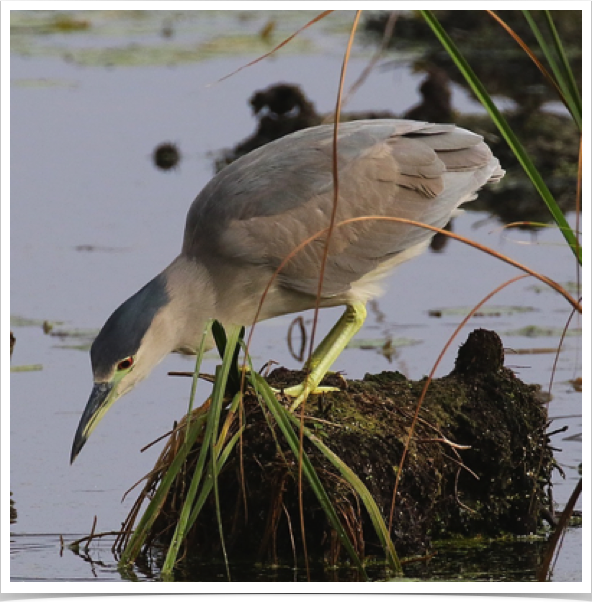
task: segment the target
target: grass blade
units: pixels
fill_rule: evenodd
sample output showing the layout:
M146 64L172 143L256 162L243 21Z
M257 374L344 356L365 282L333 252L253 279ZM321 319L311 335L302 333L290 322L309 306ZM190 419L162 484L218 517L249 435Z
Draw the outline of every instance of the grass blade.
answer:
M563 94L563 92L551 74L539 60L532 50L516 32L496 13L488 10L487 12L502 26L524 51L549 83L556 91L561 100L561 102L567 106L567 102Z
M241 372L238 366L238 358L240 350L240 346L237 343L229 369L228 381L233 393L240 390L241 378ZM224 358L226 353L227 341L226 333L223 327L217 320L212 320L212 331L214 338L220 357ZM240 327L239 340L243 339L245 330L244 327Z
M239 374L237 363L240 346L239 342L244 334L244 327L231 326L222 363L220 379L216 379L212 401L212 408L214 412L214 424L213 433L217 434L219 430L219 420L223 405L227 383L231 374L234 376L235 381L234 386L240 386ZM220 509L219 490L218 486L219 466L217 460L217 451L214 436L210 440L210 467L212 475L216 512L222 549L228 580L231 580L228 560L224 538L222 520Z
M122 555L120 562L121 565L128 565L134 562L140 552L148 534L153 524L157 517L161 507L169 490L186 459L199 434L206 419L205 414L192 422L191 428L187 431L187 435L174 460L164 476L148 507L144 513L140 521Z
M163 578L170 578L179 553L180 548L187 532L192 525L189 521L197 492L201 483L207 459L209 455L218 515L219 517L219 500L217 494L217 481L218 473L214 448L214 443L219 427L220 415L222 411L228 377L231 370L236 348L241 332L241 327L232 327L224 348L224 353L222 365L216 368L216 376L206 423L204 436L194 474L182 508L179 520L169 547L162 571ZM220 533L227 571L228 567L221 522L219 522Z
M481 82L471 68L454 43L442 27L432 11L420 11L431 28L464 76L473 91L488 112L508 144L514 153L550 211L553 218L579 262L581 265L581 250L574 233L543 179L518 139L494 103Z
M213 427L215 420L215 411L213 402L208 411L204 434L199 456L196 465L189 489L187 492L185 499L173 537L170 543L162 570L162 574L163 578L169 578L172 572L178 556L179 551L188 529L188 521L201 480L209 449L209 444L213 434ZM216 369L216 384L219 380L220 370L220 365Z
M547 21L551 30L556 52L562 60L561 67L557 62L553 52L547 43L538 26L528 10L522 10L523 14L528 23L540 46L562 91L566 105L578 127L580 131L582 130L581 99L562 45L551 17L549 11L544 11L547 17Z
M189 429L191 416L200 372L202 362L205 351L206 341L210 330L213 324L213 320L208 320L204 328L200 345L196 358L196 361L193 374L187 417L187 430Z
M354 472L333 452L319 439L307 429L305 427L305 433L308 438L340 472L346 481L351 485L362 500L368 512L376 532L380 539L386 554L387 560L392 570L398 573L402 573L402 567L383 518L374 499L364 484ZM291 416L292 421L297 425L299 424L295 416Z
M343 528L326 492L306 453L302 454L303 471L310 485L334 530L364 579L368 580L364 567L347 534ZM262 398L279 426L295 457L299 458L299 440L297 435L290 423L290 413L279 403L270 387L263 377L252 371L249 374L249 378L255 389Z
M548 25L551 32L558 56L559 56L564 73L567 80L567 88L571 91L571 95L575 102L578 110L579 126L581 131L581 113L582 109L581 102L581 95L567 56L556 28L550 11L546 10L544 13L547 19Z
M200 432L207 416L202 414L193 424L191 418L199 373L205 349L206 341L212 321L208 321L205 326L196 359L188 409L186 420L186 433L184 442L163 478L154 496L149 504L122 555L120 564L125 565L134 562L141 550L152 526L158 515L170 488L176 478Z

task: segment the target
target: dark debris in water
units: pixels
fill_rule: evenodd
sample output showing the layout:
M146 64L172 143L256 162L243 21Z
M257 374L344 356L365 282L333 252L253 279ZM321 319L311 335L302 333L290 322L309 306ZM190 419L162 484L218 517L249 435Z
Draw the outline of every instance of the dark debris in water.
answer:
M548 83L530 58L486 11L466 10L433 11L444 29L456 44L490 94L512 100L515 106L504 115L544 179L563 212L575 209L576 187L580 134L571 117L545 111L545 103L559 101L555 89ZM503 223L524 222L550 222L550 214L513 153L501 136L489 116L456 114L451 117L453 122L482 135L507 173L499 186L483 188L477 201L467 208L485 210L498 216ZM398 14L390 47L397 50L411 47L422 55L415 61L418 69L436 69L445 73L454 82L473 94L466 81L422 17L415 12ZM559 36L563 43L580 90L582 85L582 17L580 11L552 11ZM538 44L521 10L495 11L534 51L536 56L545 62ZM364 27L369 37L382 40L390 13L366 16ZM531 11L533 17L548 39L543 11ZM536 224L523 224L520 228L536 230Z
M528 56L499 24L485 10L435 10L435 15L444 29L459 48L490 94L510 98L527 114L538 108L545 102L557 100L556 92L544 79L537 67ZM416 11L398 14L389 47L399 50L412 48L421 53L421 63L428 63L446 71L454 82L466 87L466 81L423 18ZM582 15L581 11L555 10L552 14L559 36L563 43L580 89L582 84ZM514 10L495 11L535 52L538 58L543 58L538 43L522 11ZM365 16L364 28L370 38L382 41L390 13ZM549 36L542 11L530 11L547 40Z
M322 124L322 116L318 114L314 105L298 85L286 83L278 83L265 89L255 91L248 101L258 122L256 131L252 135L240 142L232 149L224 150L215 163L216 172L240 157L270 142L300 130Z
M10 492L11 497L10 498L10 524L14 524L16 522L17 518L17 511L12 498L12 492Z
M313 102L308 98L299 85L288 83L277 83L265 89L255 91L249 100L254 115L258 121L257 129L252 135L240 142L232 149L226 149L216 161L215 166L216 172L249 152L272 141L303 129L334 121L333 112L325 115L318 113ZM431 67L420 87L422 102L410 109L403 117L410 119L440 122L451 121L450 91L448 76L441 70ZM395 114L389 111L361 111L357 112L342 112L341 117L342 122L365 119L397 118Z
M168 142L158 145L153 152L153 162L161 170L167 171L177 167L181 158L181 154L176 144Z

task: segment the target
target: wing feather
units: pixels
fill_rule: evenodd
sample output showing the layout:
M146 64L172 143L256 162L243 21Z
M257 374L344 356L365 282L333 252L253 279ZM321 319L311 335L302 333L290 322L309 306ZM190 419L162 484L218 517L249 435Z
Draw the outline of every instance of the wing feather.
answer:
M215 255L216 260L260 265L275 270L300 242L328 227L333 204L332 161L333 125L304 130L264 146L227 167L205 187L188 212L183 252L205 262ZM489 180L499 179L503 174L498 162L480 136L454 126L399 120L377 120L340 124L338 141L339 193L336 222L367 216L404 218L443 228L459 204L474 198L477 190ZM409 249L427 244L434 232L398 222L372 220L337 226L330 243L322 296L344 295L355 282ZM289 260L279 277L282 286L311 295L315 295L325 238L323 234Z

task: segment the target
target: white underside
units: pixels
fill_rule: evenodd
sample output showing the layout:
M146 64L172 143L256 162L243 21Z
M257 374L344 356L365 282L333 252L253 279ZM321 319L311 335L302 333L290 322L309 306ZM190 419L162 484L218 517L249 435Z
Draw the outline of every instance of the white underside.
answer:
M361 278L352 284L350 290L347 295L350 300L355 301L360 301L365 303L374 298L379 296L384 292L380 282L391 273L394 268L407 261L424 252L431 242L428 239L399 253L391 259L380 264L378 268L366 274Z

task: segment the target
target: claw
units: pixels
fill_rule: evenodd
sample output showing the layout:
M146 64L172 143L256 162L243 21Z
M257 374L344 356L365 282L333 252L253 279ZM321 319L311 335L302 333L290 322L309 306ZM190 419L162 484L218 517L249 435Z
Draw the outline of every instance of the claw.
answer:
M341 391L340 387L331 387L327 386L319 387L315 387L311 392L304 382L300 384L291 386L284 389L277 389L271 386L271 390L278 395L284 395L287 397L296 397L295 405L292 406L292 410L296 408L310 395L320 395L324 393L330 393L334 391Z
M296 397L290 408L291 411L295 411L311 394L315 395L330 392L340 391L339 387L325 386L316 386L313 390L309 390L307 384L303 383L304 384L297 385L284 390L283 393L291 397Z
M297 385L283 389L282 393L290 397L297 397L304 393L305 387L304 383L299 385ZM334 392L342 390L338 387L330 386L316 386L311 392L310 390L308 394L316 395L328 392Z

